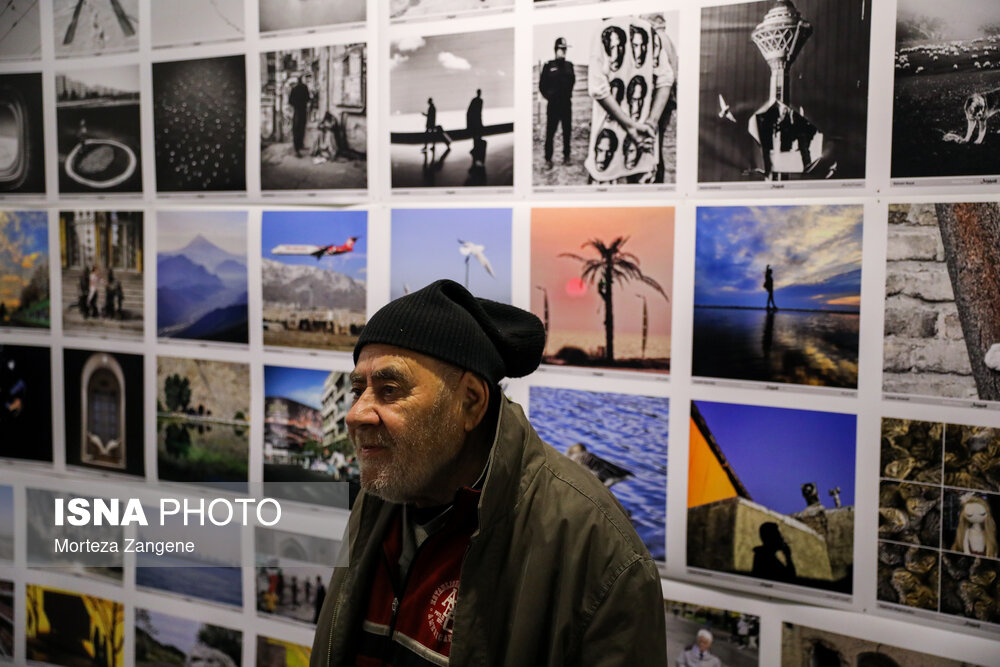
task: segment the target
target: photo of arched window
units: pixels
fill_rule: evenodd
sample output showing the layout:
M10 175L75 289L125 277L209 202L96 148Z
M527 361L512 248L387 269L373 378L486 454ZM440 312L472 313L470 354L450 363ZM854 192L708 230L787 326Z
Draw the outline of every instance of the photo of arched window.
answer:
M81 377L81 462L124 470L126 464L125 457L125 400L124 395L125 381L121 366L110 353L95 353L85 363Z

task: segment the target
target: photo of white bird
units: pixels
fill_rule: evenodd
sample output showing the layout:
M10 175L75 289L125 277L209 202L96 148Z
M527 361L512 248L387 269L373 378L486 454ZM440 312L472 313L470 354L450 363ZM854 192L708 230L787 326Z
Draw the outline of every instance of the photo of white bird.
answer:
M118 447L120 443L118 439L111 439L106 443L102 443L100 437L92 433L87 433L88 441L97 448L102 456L108 456L110 452Z
M465 276L465 286L468 290L469 282L469 266L471 257L475 257L481 265L491 277L495 278L495 274L489 261L484 253L485 247L484 245L458 239L460 253L465 256L465 265L466 269Z

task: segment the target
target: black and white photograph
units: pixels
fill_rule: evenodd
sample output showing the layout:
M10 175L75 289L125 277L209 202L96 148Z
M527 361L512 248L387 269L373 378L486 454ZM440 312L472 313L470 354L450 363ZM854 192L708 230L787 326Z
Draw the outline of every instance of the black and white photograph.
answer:
M508 187L513 185L514 123L514 29L427 36L412 35L392 40L390 47L390 96L391 184L394 189L477 187Z
M245 35L244 16L244 0L159 0L151 0L150 5L151 10L152 44L154 48L203 44L243 39Z
M59 192L66 193L142 192L140 120L140 74L138 65L125 65L118 67L70 71L57 74L55 78L59 167Z
M67 349L63 359L64 383L64 408L67 464L140 476L144 476L143 415L143 355Z
M71 57L108 54L137 51L139 41L139 0L53 0L52 5L56 57Z
M992 0L965 0L959 10L955 5L934 0L897 0L891 177L895 179L938 177L974 177L1000 174L1000 157L990 148L1000 146L997 120L990 120L1000 109L1000 91L996 88L1000 63L1000 5Z
M367 186L367 48L364 42L261 53L261 187L263 191L312 190L364 190Z
M865 175L869 78L869 58L872 0L765 0L763 1L702 8L701 38L698 182L703 183L863 179Z
M532 113L533 135L533 183L534 187L630 184L659 184L676 182L676 115L678 14L674 12L536 25L534 33L533 94Z
M312 32L343 27L364 22L366 18L366 0L338 0L333 2L329 0L259 0L259 28L261 34L295 32Z
M241 192L246 190L246 84L244 55L153 63L152 70L157 191L161 193L202 191Z
M42 194L46 192L45 173L45 156L43 135L42 86L42 77L40 73L0 74L0 195L9 193Z
M49 347L21 346L0 344L0 459L19 459L51 463L53 456L52 439L51 353Z
M0 13L0 61L12 60L39 59L41 55L40 22L39 4L37 0L29 0L21 2L9 2Z
M514 4L514 0L390 0L389 9L390 20L401 21L413 19L438 18L444 17L451 18L470 15L474 15L478 12L492 10L496 11L511 10Z

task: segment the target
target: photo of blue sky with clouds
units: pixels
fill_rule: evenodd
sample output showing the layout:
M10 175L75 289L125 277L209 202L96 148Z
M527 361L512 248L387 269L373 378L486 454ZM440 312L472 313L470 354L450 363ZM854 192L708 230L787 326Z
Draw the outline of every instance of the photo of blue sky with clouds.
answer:
M764 308L767 298L763 285L766 266L770 264L774 273L775 301L781 309L828 310L857 311L860 305L863 206L858 205L824 206L702 207L697 212L695 306L726 306Z
M312 408L319 410L322 405L323 384L331 371L275 366L265 366L264 370L265 386L264 391L266 397L280 397L297 401Z

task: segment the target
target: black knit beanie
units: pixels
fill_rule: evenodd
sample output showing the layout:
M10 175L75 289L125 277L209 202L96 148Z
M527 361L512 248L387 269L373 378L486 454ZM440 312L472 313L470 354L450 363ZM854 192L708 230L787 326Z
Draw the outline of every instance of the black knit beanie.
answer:
M545 343L545 328L537 316L520 308L474 296L459 283L444 279L392 301L375 313L363 328L354 350L354 360L356 364L362 347L371 343L387 344L419 352L476 373L495 385L502 377L522 377L534 371L539 365Z

